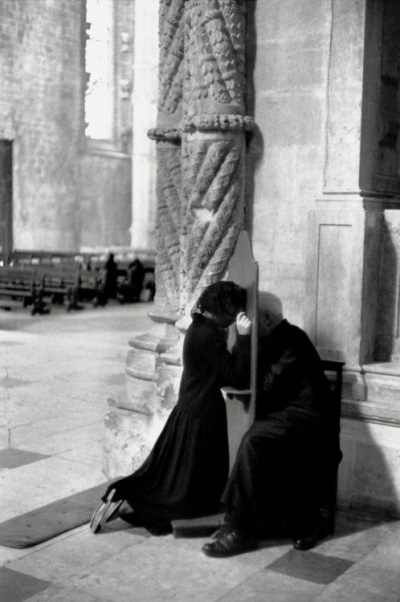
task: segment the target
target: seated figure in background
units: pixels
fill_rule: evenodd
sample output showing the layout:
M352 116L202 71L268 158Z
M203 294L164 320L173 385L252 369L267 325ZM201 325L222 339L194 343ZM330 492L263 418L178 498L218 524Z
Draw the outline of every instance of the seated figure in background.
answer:
M122 284L118 286L117 297L120 302L134 302L139 301L141 292L143 287L145 272L143 264L138 258L135 258L128 264L126 278Z
M272 294L260 293L260 331L255 422L243 437L236 460L222 498L225 508L225 523L214 536L214 540L201 548L207 556L225 557L254 549L257 545L257 535L263 527L283 525L286 533L292 538L296 549L309 549L328 533L328 528L320 509L333 475L341 458L338 441L331 419L331 390L316 349L304 331L283 319L281 301Z

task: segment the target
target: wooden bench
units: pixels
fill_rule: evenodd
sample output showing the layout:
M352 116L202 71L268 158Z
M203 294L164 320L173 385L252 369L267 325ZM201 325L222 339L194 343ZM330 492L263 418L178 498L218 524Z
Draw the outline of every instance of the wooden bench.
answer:
M11 255L11 261L14 266L26 268L31 267L36 269L36 276L35 281L38 288L42 291L44 296L51 297L53 301L63 301L66 297L68 302L67 309L78 308L78 301L90 300L96 306L100 291L100 276L95 264L95 270L87 269L91 259L90 255L84 253L47 251L17 251Z
M328 478L326 506L328 514L329 532L333 535L335 528L336 500L337 496L338 472L339 463L342 459L342 453L340 447L340 429L341 409L342 387L343 376L342 375L344 362L329 360L323 360L323 368L331 386L331 407L330 416L332 427L332 435L334 439L333 443L337 457L337 465L334 461L332 471Z
M22 269L35 268L35 286L40 290L44 297L50 297L53 302L67 300L67 310L79 307L78 301L91 301L94 306L105 305L107 301L105 288L106 276L105 264L109 254L105 252L97 253L29 250L15 250L11 255L4 259L13 267ZM118 269L117 276L117 298L122 302L130 300L126 294L128 279L128 267L134 255L132 251L114 254ZM141 260L145 271L142 286L142 292L146 289L146 300L151 300L155 294L154 257Z
M80 272L80 268L79 264L67 264L58 265L41 265L36 267L35 272L35 281L37 290L41 292L42 299L50 297L52 302L66 302L67 311L80 308L79 304Z
M102 292L102 280L101 275L98 270L86 269L81 267L80 271L79 294L79 300L86 301L91 301L94 307L99 305Z
M35 271L23 269L19 267L12 267L4 266L0 268L0 297L5 298L9 298L13 300L22 300L23 306L32 305L32 316L36 313L41 313L43 309L42 296L40 288L38 289L35 282Z

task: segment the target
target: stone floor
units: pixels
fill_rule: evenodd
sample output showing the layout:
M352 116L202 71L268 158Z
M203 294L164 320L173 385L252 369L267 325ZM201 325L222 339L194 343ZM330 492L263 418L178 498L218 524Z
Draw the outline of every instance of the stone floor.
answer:
M203 556L199 549L205 540L200 538L153 537L147 531L131 528L120 520L113 521L100 535L93 535L85 525L38 546L23 550L0 547L0 602L112 602L205 601L338 602L400 601L400 521L377 523L339 512L336 533L308 553L292 550L289 540L261 541L257 551L229 559L215 560ZM113 305L100 309L87 308L80 312L67 313L60 307L49 315L32 317L21 308L0 312L0 522L104 482L101 469L102 425L107 398L117 391L122 382L128 342L130 336L153 329L147 315L149 304L130 306Z

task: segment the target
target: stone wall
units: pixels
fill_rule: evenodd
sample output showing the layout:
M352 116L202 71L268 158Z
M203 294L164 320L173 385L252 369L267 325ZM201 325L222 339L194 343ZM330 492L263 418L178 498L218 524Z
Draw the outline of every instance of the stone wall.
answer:
M35 248L71 250L86 244L130 244L131 173L130 164L125 157L92 157L84 152L84 139L83 99L85 78L83 68L84 20L83 10L86 3L73 0L5 0L0 3L0 138L12 140L14 153L13 190L13 215L14 247L19 248ZM132 15L132 4L127 0L125 3ZM99 216L94 227L93 214ZM125 16L125 27L131 27Z
M326 87L330 40L330 2L326 0L309 0L305 2L270 0L259 2L249 0L248 7L248 65L253 67L252 72L248 72L250 99L257 128L249 149L248 192L250 196L246 205L252 208L248 220L248 228L252 233L254 255L260 266L260 290L274 290L282 299L287 316L300 325L304 325L304 303L306 287L308 211L314 208L315 200L321 193L323 185L323 171L325 156Z
M260 290L271 290L280 296L288 319L304 327L314 341L323 357L344 361L342 444L344 458L340 468L339 501L341 505L368 512L399 514L400 412L398 401L400 390L398 307L399 207L396 174L387 172L396 159L386 114L378 112L391 101L397 80L393 74L399 59L397 44L400 21L396 2L379 3L367 0L310 0L306 2L266 0L262 2L248 2L249 54L248 65L252 65L249 93L257 128L250 145L248 177L248 207L254 203L247 219L252 234L255 257L260 267ZM386 62L387 74L379 71Z
M116 157L106 154L92 152L83 154L79 161L80 168L79 191L76 204L79 217L79 222L76 229L80 247L85 246L129 246L131 238L130 234L132 219L131 200L132 196L131 173L131 157L121 155Z

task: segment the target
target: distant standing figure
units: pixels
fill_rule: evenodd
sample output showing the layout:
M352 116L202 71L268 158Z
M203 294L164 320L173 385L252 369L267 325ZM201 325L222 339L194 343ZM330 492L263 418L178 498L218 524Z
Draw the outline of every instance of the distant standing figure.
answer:
M177 403L170 415L150 454L141 467L132 474L111 484L102 498L103 502L93 515L90 529L96 534L104 523L115 515L123 501L127 502L131 517L120 514L126 520L152 528L171 529L170 520L205 515L219 510L221 496L228 477L229 461L226 408L221 388L228 385L244 388L248 387L250 368L250 336L251 324L244 312L245 304L245 290L232 282L218 282L209 286L201 295L192 314L193 319L185 337L183 349L183 370ZM237 343L231 353L227 348L227 328L235 321L237 332Z
M118 268L116 263L114 259L114 253L109 253L108 257L103 267L104 271L104 300L106 303L108 299L116 297Z

